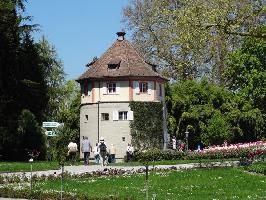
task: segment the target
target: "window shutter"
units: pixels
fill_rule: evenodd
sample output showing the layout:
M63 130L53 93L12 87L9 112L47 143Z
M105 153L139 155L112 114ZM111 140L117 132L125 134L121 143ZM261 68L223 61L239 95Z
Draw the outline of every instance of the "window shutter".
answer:
M118 111L113 111L113 121L118 121L118 120L119 114L118 116Z
M102 88L100 89L102 89L101 93L103 94L107 94L107 83L102 83Z
M120 90L120 83L118 81L116 84L116 94L119 94Z
M152 86L151 82L148 82L148 94L151 95L152 91Z
M128 120L133 120L134 116L133 115L133 111L128 111Z
M136 94L139 94L140 92L139 86L139 82L135 81L134 82L134 89Z

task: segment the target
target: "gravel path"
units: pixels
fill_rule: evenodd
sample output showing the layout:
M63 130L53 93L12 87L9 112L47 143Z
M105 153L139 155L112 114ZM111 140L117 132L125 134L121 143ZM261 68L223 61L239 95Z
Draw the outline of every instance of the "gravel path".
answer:
M110 166L90 165L87 166L81 165L77 166L65 166L64 168L64 172L67 172L71 174L80 174L87 173L95 171L102 171L106 169L119 169L129 171L135 171L141 169L145 169L145 166ZM154 168L161 169L166 169L173 168L177 170L186 169L190 169L198 167L200 165L197 163L189 163L191 164L187 164L167 165L158 165L154 166ZM32 175L43 176L43 175L48 176L52 175L56 176L61 174L61 169L57 170L37 171L32 172ZM222 162L224 163L216 162L206 164L202 164L203 166L207 165L218 166L226 166L237 165L239 161L230 161L226 162ZM30 177L30 172L8 172L4 173L0 174L2 176L14 176L12 175L18 176L25 177ZM149 170L153 168L153 166L149 166Z

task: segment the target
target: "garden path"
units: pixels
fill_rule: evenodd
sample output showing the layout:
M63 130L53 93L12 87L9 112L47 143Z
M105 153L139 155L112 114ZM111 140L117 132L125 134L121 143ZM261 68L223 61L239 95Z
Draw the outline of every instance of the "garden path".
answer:
M85 165L80 165L78 166L65 166L64 168L64 172L67 172L71 174L76 174L76 175L80 174L93 172L98 171L105 171L108 169L126 170L128 173L139 170L145 170L145 166L111 166L91 165L83 166ZM149 166L149 169L155 168L160 169L168 169L173 168L177 170L188 169L196 168L199 167L199 163L192 163L188 164L167 165L163 165ZM61 169L57 170L37 171L33 171L32 173L33 177L35 175L39 177L40 176L57 176L61 174ZM238 164L238 161L227 161L225 162L221 162L203 163L202 162L201 167L215 166L230 166L234 165L234 166ZM5 176L14 176L25 177L25 176L29 178L31 174L31 172L8 172L4 173L1 173L0 175Z

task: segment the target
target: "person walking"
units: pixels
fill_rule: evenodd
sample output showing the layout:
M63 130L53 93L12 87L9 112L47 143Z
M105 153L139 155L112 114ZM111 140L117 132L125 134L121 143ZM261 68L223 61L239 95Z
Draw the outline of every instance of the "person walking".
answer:
M74 164L76 158L76 154L78 150L77 148L77 144L71 141L68 146L68 154L67 152L68 157L71 162L71 164Z
M133 160L133 156L134 148L133 147L129 142L127 148L126 152L127 162L131 162Z
M107 147L103 137L102 138L101 136L100 141L98 145L98 148L99 154L101 158L102 162L102 166L106 166L107 164Z
M84 155L84 165L88 165L89 163L90 152L92 149L92 148L87 136L84 136L82 142L81 147L82 145L81 149L82 147L82 152Z
M172 149L175 150L176 150L176 140L175 136L173 136L172 141Z
M99 154L98 147L98 143L96 143L96 145L93 149L94 157L96 165L97 164L99 164L100 157Z
M110 159L110 163L115 163L115 159L116 149L114 145L112 143L110 146L109 153Z

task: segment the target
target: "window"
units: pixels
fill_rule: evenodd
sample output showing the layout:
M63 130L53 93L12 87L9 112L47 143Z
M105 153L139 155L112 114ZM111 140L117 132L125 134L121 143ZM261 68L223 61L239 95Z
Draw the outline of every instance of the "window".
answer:
M133 111L113 111L113 121L124 120L133 120L134 116Z
M109 119L109 113L101 113L101 120L104 121L108 121Z
M115 70L119 69L119 67L121 60L119 59L112 59L112 61L111 59L107 65L108 65L108 70Z
M139 86L140 93L147 93L148 91L148 83L146 82L141 82L140 81Z
M88 115L85 115L85 118L88 122Z
M159 84L159 96L162 96L162 86L163 85Z
M107 93L110 94L115 94L116 92L116 83L107 83Z
M108 67L109 70L114 70L118 69L118 65L114 64L109 64Z
M127 120L127 113L129 112L125 111L120 111L119 114L119 120Z

